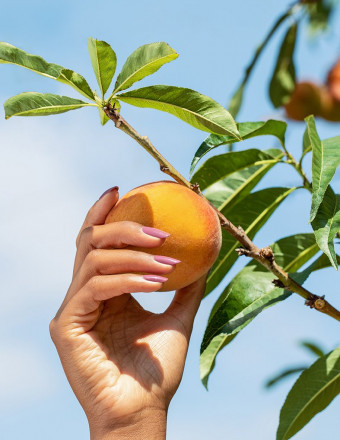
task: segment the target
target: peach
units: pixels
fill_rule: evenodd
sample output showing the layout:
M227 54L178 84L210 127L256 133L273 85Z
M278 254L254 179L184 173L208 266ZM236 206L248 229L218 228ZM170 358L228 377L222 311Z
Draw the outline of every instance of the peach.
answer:
M181 261L172 273L166 275L168 279L159 291L171 291L187 286L198 279L208 271L218 256L221 245L221 229L219 220L217 215L208 202L187 187L171 181L159 181L140 186L132 190L122 197L107 216L106 223L121 221L130 221L137 222L145 226L153 227L171 234L159 248L137 248L130 246L129 248L149 253L155 255L163 255L175 258Z
M331 94L334 98L335 100L340 101L340 58L328 73L327 81L327 85Z
M326 120L334 122L339 122L340 120L340 101L334 98L335 97L331 94L329 89L325 86L321 88L321 90L322 102L320 116L324 118Z
M321 91L319 86L311 82L301 82L297 83L294 91L289 102L285 106L286 113L288 117L295 120L302 121L309 115L319 116L321 111L322 101Z

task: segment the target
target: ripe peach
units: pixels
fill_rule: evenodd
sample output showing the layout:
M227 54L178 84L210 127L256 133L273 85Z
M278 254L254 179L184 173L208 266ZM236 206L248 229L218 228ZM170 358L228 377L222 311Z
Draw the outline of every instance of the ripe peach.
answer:
M165 291L175 290L186 286L195 281L208 271L218 256L221 245L221 229L219 219L210 205L198 195L186 187L177 183L169 181L161 181L143 185L132 190L122 197L108 215L106 223L121 221L134 221L146 226L157 228L171 234L160 248L130 248L157 255L164 255L181 260L174 271L167 275L168 279L160 290Z
M328 73L327 81L327 85L332 96L338 101L340 101L340 58Z
M325 85L320 89L321 93L321 103L322 101L321 107L320 116L329 121L336 122L340 122L340 102L331 94L329 89Z
M301 82L297 83L294 91L289 102L285 106L286 113L288 117L295 120L302 121L308 116L312 114L315 116L319 116L321 111L321 97L320 88L315 84L311 82Z

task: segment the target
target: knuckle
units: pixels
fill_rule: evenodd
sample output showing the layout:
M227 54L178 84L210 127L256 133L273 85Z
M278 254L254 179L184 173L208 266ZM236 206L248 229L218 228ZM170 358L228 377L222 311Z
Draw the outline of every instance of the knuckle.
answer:
M92 294L99 292L101 288L102 283L101 282L101 277L99 276L93 276L87 283L87 287Z
M92 226L85 227L81 234L81 240L82 238L90 242L91 242L94 234L95 227L91 225Z
M92 243L94 234L94 231L95 227L93 226L89 226L85 228L79 233L77 240L77 246L78 248L81 243L84 243L88 245Z
M102 252L98 249L93 249L87 254L85 258L86 266L91 267L89 268L94 268L96 271L99 266L99 263L101 259Z
M138 223L132 221L125 220L117 222L117 226L121 228L127 229L130 232L134 232L142 226Z
M50 336L53 342L55 342L57 334L57 325L56 318L54 318L50 321L49 328Z

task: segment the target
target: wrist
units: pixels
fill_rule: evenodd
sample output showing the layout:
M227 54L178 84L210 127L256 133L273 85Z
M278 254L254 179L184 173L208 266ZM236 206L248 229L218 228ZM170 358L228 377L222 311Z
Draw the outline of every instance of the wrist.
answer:
M165 410L156 408L154 409L146 409L135 414L129 417L113 420L111 426L102 426L99 420L89 422L90 428L90 436L91 440L162 440L166 440L166 426L167 414Z

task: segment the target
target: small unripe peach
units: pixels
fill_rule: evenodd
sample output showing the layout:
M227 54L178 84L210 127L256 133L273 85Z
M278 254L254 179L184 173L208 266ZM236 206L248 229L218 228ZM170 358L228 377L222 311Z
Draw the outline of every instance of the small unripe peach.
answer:
M319 116L321 112L322 100L320 89L317 85L311 82L301 82L297 83L294 91L289 102L285 106L286 113L288 117L295 120L302 121L309 115Z
M218 256L221 245L221 229L219 220L217 215L208 202L187 187L171 181L161 181L143 185L132 190L121 198L108 215L106 223L121 221L131 221L162 230L170 234L161 246L156 248L146 248L128 247L155 255L162 255L171 257L181 261L173 272L166 275L168 279L160 290L165 291L175 290L186 286L197 280L208 271Z
M321 91L322 93L322 106L320 114L321 118L322 117L326 120L334 122L339 122L340 120L340 101L334 98L334 97L330 92L328 88L324 87L323 87Z
M328 73L327 81L327 85L332 96L338 101L340 101L340 58Z

